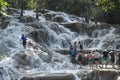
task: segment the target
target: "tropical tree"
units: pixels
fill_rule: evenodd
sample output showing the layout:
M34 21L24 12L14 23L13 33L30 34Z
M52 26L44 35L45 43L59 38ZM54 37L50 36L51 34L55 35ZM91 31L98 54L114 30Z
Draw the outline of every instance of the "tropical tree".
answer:
M0 0L0 9L1 11L4 10L5 7L9 5L8 4L5 0Z

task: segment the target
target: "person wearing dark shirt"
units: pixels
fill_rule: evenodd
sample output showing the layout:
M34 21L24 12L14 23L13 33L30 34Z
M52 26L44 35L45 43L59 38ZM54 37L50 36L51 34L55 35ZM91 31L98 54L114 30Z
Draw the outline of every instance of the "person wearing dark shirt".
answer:
M27 39L25 35L23 34L20 41L22 40L23 47L26 49L26 47Z
M106 48L102 53L103 57L102 55L102 68L104 63L105 64L105 68L107 68L108 60L109 55L108 55L109 53Z
M110 51L109 55L110 53L110 60L113 68L115 68L115 51L111 50L113 51Z
M83 46L81 42L79 40L79 47L82 52L83 50Z

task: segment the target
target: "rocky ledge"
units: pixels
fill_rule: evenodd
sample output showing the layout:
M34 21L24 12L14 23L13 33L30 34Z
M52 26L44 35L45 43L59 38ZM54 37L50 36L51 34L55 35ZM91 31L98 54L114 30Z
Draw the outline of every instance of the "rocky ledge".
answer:
M20 80L75 80L75 78L73 74L65 73L44 73L46 74L42 73L35 73L31 74L27 74Z
M120 76L120 70L114 69L96 69L92 70L86 69L84 70L79 70L76 74L80 79L81 80L119 80ZM26 75L19 80L75 80L75 76L71 73L30 73L28 74L24 74Z

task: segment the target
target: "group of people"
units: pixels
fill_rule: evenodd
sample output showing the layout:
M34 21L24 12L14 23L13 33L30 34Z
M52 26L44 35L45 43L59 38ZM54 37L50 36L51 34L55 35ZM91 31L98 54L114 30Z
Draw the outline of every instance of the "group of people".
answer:
M79 64L81 69L82 67L83 56L85 58L87 58L88 66L89 64L90 69L93 69L95 65L96 68L100 67L101 68L108 68L107 64L108 66L108 64L112 65L112 68L115 68L116 63L117 64L119 69L120 67L120 52L113 50L108 50L106 49L102 51L103 50L96 50L89 52L85 54L83 53L84 51L83 50L83 46L80 41L79 43L78 41L79 46L79 50L78 47L77 49L76 42L72 45L70 42L70 59L71 61L74 65Z
M120 68L120 52L118 51L113 50L109 50L105 49L104 51L100 51L96 50L92 52L89 52L88 55L87 55L90 68L93 69L94 68L93 65L94 63L97 69L98 67L102 68L108 68L107 64L108 66L108 64L113 66L111 67L114 68L115 68L115 65L118 65L118 68Z
M81 63L83 54L81 53L83 50L83 46L81 42L80 41L78 42L79 46L79 53L77 53L77 41L76 43L75 41L73 46L70 42L69 45L70 43L70 59L72 63L76 66L77 62L80 64L80 68L82 68L82 67ZM76 60L76 58L77 58L77 59Z

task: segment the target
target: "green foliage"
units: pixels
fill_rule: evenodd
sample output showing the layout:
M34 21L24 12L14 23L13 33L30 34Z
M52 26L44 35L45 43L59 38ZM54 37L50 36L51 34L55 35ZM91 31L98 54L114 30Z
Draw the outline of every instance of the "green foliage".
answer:
M116 13L118 17L120 13L120 0L24 0L24 1L23 5L24 9L35 9L39 11L39 9L43 9L46 8L52 10L59 11L63 11L67 13L74 14L78 16L82 16L90 18L91 17L103 17L104 20L104 17L106 17L105 19L109 20L111 18L108 18L112 16L111 15L115 17L114 19L116 18L115 15L116 17ZM10 7L19 8L21 8L21 0L6 0L9 3ZM9 5L5 2L5 0L0 0L0 7L1 11L5 6ZM119 19L118 21L120 21Z
M35 5L36 5L34 0L28 0L27 7L29 9L35 9Z
M5 0L0 0L0 10L4 10L5 7L9 5L8 4Z
M120 2L120 1L114 0L95 0L96 4L95 2L96 5L101 7L105 12L108 12L114 9L115 9L116 5L116 2Z
M0 61L3 57L0 53Z

